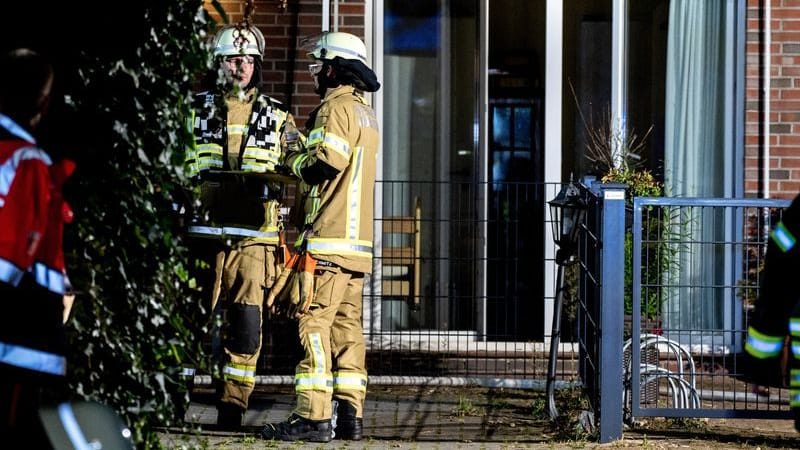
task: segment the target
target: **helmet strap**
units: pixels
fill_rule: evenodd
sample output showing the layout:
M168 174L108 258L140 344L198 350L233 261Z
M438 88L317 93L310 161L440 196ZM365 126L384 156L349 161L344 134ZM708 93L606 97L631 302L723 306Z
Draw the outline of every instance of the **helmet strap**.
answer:
M321 60L323 65L317 77L317 86L315 92L323 99L329 89L338 87L340 84L336 78L336 74L335 70L327 60Z

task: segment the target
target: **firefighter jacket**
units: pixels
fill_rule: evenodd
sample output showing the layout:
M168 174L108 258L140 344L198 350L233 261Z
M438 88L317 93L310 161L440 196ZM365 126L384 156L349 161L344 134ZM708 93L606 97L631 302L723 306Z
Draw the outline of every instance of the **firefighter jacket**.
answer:
M278 245L278 203L282 185L245 174L250 173L273 173L282 153L282 134L287 123L293 124L293 118L278 101L259 93L254 87L241 99L232 95L223 96L212 92L202 92L196 96L191 117L187 124L194 136L186 149L186 170L199 187L199 196L202 210L196 214L188 230L191 235L225 240L232 239ZM224 174L227 171L237 171L239 175Z
M4 301L4 313L0 319L0 364L41 374L63 376L66 369L62 323L62 299L67 284L62 244L64 223L72 220L72 211L61 195L61 186L74 169L74 163L66 160L54 164L48 154L36 146L34 138L8 117L0 114L0 294Z
M752 362L744 369L753 373L754 380L759 374L763 377L759 384L766 385L781 385L779 363L783 353L787 335L789 336L791 353L788 357L792 375L790 381L791 407L800 407L800 337L800 292L797 288L797 268L800 263L800 246L797 241L800 236L800 194L783 213L781 221L771 231L767 249L765 263L761 276L760 292L750 321L745 349ZM766 364L771 364L778 370L766 370ZM767 378L770 373L775 380Z
M305 150L287 155L285 165L302 180L301 191L303 210L303 227L307 230L304 244L307 251L317 259L330 262L348 270L365 273L371 272L373 243L373 201L379 134L375 113L364 98L350 85L329 90L322 102L311 114L307 128L308 132Z

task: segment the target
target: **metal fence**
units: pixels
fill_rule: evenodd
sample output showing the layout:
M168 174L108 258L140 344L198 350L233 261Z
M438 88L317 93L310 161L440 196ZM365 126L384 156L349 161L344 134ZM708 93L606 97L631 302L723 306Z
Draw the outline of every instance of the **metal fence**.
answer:
M782 211L790 202L786 200L667 198L637 198L633 200L632 241L632 287L629 295L632 326L626 346L625 384L626 388L626 418L630 420L645 416L692 417L790 418L787 389L762 389L739 380L743 345L750 311L759 289L759 277L766 249L767 233L780 217Z
M623 240L625 219L625 185L596 183L591 189L581 187L587 211L579 252L580 259L579 284L576 294L578 307L577 337L580 359L579 378L593 408L600 442L608 442L620 438L622 434L622 388L620 382L620 375L623 362L621 350L622 346L623 278L621 268L624 264Z
M369 306L366 334L371 375L489 378L500 378L515 385L541 378L545 367L543 301L545 185L525 183L447 183L382 181L378 186L379 200L376 217L376 252L371 290L365 297ZM414 237L398 233L398 216L401 221L417 221L419 243L414 247ZM404 277L412 281L409 293L396 289ZM398 258L398 247L408 249Z
M379 181L376 187L375 238L374 270L365 290L364 326L370 383L415 383L422 379L429 383L463 383L532 388L544 386L547 366L552 278L545 274L555 273L552 244L547 249L547 237L550 231L546 202L554 197L562 185L555 183L504 183ZM294 323L270 319L266 325L266 341L259 369L263 381L289 382L299 352ZM559 381L575 382L577 371L577 353L575 344L575 310L567 310L563 319L562 356L558 366Z
M581 189L588 208L580 244L578 272L566 277L575 283L563 314L556 375L558 388L579 382L591 401L601 443L621 438L623 421L648 416L790 418L787 390L756 391L738 379L742 343L753 299L757 296L759 272L766 247L766 233L789 202L780 200L637 198L626 208L625 185L596 184ZM375 267L365 293L364 323L370 384L474 385L545 389L551 315L556 269L546 205L560 190L561 184L384 182L378 183L375 225ZM294 321L270 320L258 378L261 383L291 383L294 365L301 355Z

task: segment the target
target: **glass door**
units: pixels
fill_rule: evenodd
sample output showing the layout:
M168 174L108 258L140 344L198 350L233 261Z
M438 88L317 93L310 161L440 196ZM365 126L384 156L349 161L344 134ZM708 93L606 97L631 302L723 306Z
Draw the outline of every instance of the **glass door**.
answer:
M404 299L381 295L382 328L401 329L476 330L476 298L480 296L476 276L477 230L475 226L478 213L476 175L479 148L478 103L478 0L384 0L383 5L383 171L378 183L383 216L409 215L418 198L421 206L421 254L417 256L421 264L420 297L417 310L411 310Z

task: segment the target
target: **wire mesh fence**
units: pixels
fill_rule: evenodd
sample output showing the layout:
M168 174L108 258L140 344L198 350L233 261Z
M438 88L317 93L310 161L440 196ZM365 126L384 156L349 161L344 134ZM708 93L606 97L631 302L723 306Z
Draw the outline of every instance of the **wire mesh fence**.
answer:
M702 417L790 418L788 390L748 385L740 379L744 337L753 303L758 294L768 232L789 202L785 200L657 198L624 199L624 186L595 185L581 188L588 209L579 247L579 262L567 272L556 378L560 385L580 383L598 417L601 442L619 438L622 421L646 416ZM392 182L382 181L377 190L374 270L365 284L363 320L370 384L467 385L544 389L547 378L549 343L556 270L547 203L561 189L561 184ZM260 383L292 384L295 365L302 355L295 321L267 317L265 321L265 340L256 380Z
M371 380L397 380L401 377L417 377L484 380L526 387L543 383L547 368L549 314L547 303L552 301L552 287L547 288L546 271L552 271L552 249L546 249L549 230L546 202L558 193L559 184L509 182L505 183L379 181L376 190L374 265L364 293L364 330L367 347L368 368ZM266 341L258 372L267 375L292 375L298 352L296 328L291 322L269 318L265 324ZM559 362L559 380L575 381L577 356L573 344L576 329L575 312L574 308L565 311L562 358Z
M788 390L751 385L741 380L743 348L750 312L758 295L768 233L789 202L780 200L636 198L634 202L631 238L633 263L630 305L632 328L627 332L630 361L625 368L627 419L643 416L789 418Z

